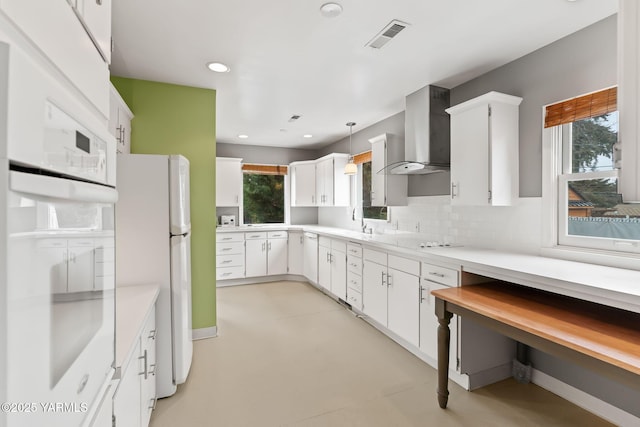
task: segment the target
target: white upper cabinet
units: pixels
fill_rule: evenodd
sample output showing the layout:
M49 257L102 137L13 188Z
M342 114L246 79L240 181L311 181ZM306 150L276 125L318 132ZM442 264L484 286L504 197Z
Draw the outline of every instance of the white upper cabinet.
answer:
M291 206L297 207L304 206L316 206L316 161L303 161L301 162L295 162L290 164L291 183Z
M485 206L509 206L519 195L518 161L518 125L519 113L518 108L522 98L495 92L491 92L445 110L451 115L451 191L452 205Z
M133 118L133 114L113 85L110 83L110 104L109 127L110 133L116 137L117 147L116 145L117 153L121 154L123 153L128 154L131 150L131 122Z
M404 144L400 139L390 134L385 133L369 140L372 148L371 173L371 206L405 206L407 203L408 179L406 175L390 175L378 172L389 164L402 161L404 160Z
M37 0L28 1L20 0L1 0L0 8L8 17L68 79L86 98L105 119L109 114L109 71L108 66L72 7L67 1ZM109 19L109 26L103 28L108 34L110 44L110 24L111 10L109 1L109 8L103 11L99 21L103 24L105 19Z
M238 158L232 158L216 157L216 206L223 207L235 207L240 206L242 199L243 180L241 163L242 159Z
M620 0L618 18L618 80L619 138L621 150L621 164L619 186L619 190L623 197L624 202L640 202L640 51L640 33L638 29L640 25L640 6L636 0Z
M348 161L348 155L334 153L316 160L316 188L317 206L350 206L350 181L349 176L344 174L344 168Z
M80 18L84 24L87 31L93 40L96 46L107 63L110 63L111 55L111 0L77 0L76 9Z

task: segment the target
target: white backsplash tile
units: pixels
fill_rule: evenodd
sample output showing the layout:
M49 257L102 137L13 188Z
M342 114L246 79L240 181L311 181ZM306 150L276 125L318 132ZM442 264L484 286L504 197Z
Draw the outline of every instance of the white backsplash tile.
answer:
M435 241L461 245L513 250L519 252L538 253L541 246L541 198L522 198L517 200L513 206L505 207L467 207L451 206L449 196L431 196L427 197L409 197L407 207L390 207L390 218L389 222L377 221L366 221L375 233L415 233L411 238L417 241ZM318 208L318 225L356 230L360 229L359 211L356 221L352 221L352 207Z

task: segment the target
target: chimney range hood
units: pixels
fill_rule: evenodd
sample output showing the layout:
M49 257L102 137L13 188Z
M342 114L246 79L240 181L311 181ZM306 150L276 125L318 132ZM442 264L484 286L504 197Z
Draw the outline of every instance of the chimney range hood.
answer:
M450 164L450 117L444 110L450 106L450 90L441 87L429 85L411 94L406 97L405 124L405 161L393 163L385 166L378 174L428 174L449 170Z

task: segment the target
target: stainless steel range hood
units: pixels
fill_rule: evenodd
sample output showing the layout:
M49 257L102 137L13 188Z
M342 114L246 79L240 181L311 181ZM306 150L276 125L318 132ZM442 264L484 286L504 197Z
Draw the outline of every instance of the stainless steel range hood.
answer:
M405 124L405 161L395 163L387 165L377 173L386 174L428 174L449 170L450 164L450 117L444 110L450 106L450 90L441 87L429 85L411 94L406 97Z

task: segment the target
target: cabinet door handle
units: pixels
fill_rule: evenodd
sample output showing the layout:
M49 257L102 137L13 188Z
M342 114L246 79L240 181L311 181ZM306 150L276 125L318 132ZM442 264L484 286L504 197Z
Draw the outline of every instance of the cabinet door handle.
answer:
M239 203L239 197L237 194L235 197L235 202L238 203Z
M452 199L458 196L456 190L458 186L456 183L452 182L451 185L451 197Z
M228 251L232 250L232 248L222 248L222 251Z
M227 264L232 262L232 260L226 260L222 261L222 264Z
M270 242L268 242L268 250L271 251L272 247L272 243Z
M139 375L144 375L144 377L145 381L148 377L148 368L147 363L148 365L147 355L147 351L145 348L143 356L139 356L138 359L139 360L144 360L144 368L143 372L139 372L138 376Z
M386 282L385 284L385 273L383 272L381 272L381 285L384 286L385 286Z
M303 244L304 240L302 234L300 237L300 244Z
M387 274L387 286L392 286L392 276L391 274Z
M157 332L157 331L158 330L154 329L149 332L149 334L148 339L152 339L155 340Z
M424 302L427 299L424 296L424 291L428 291L428 289L424 287L420 286L419 299L420 297L420 303Z
M445 275L440 273L434 272L429 272L428 275L435 276L440 278L444 278L445 276Z
M224 241L228 241L233 239L230 237L225 237L221 239Z
M263 252L264 251L265 251L266 246L267 245L263 242L261 246Z
M156 367L156 364L151 364L148 366L152 369L147 373L150 375L156 376L155 375Z
M232 274L231 272L226 272L221 274L223 275L221 276L228 276Z

